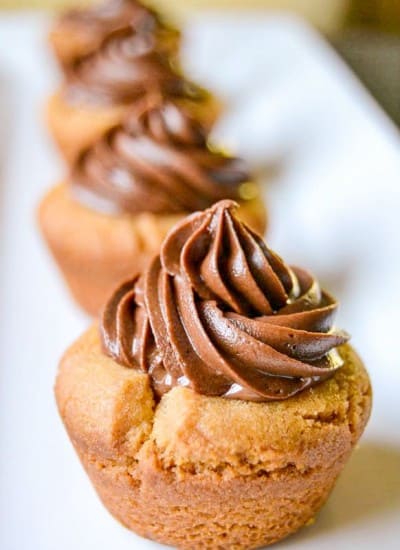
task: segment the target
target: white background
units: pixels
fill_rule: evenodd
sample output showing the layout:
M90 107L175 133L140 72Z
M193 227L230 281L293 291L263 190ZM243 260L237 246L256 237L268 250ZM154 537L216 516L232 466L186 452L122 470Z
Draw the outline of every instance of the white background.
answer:
M200 18L188 31L186 60L194 75L225 98L227 113L215 132L219 140L246 155L262 174L269 173L265 193L272 217L268 243L288 261L311 269L343 301L338 324L353 334L353 341L369 367L375 391L374 411L366 434L314 526L277 545L281 548L315 549L352 548L361 543L364 548L397 548L400 535L400 397L399 336L400 302L400 141L397 131L329 48L301 22L288 17L222 16ZM57 362L65 348L89 322L72 304L35 227L35 208L45 189L63 177L63 170L42 127L42 102L57 80L55 68L45 45L46 18L36 16L1 16L0 22L0 413L0 550L156 549L157 545L136 537L113 520L100 504L68 442L56 412L52 391Z

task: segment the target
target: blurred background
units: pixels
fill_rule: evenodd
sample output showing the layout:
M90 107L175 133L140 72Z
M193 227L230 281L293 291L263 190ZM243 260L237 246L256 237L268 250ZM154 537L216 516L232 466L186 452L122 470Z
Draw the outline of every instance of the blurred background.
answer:
M346 60L385 110L398 125L400 122L400 0L183 0L150 0L148 3L167 12L173 18L179 22L197 10L214 9L258 9L287 10L300 14L308 20L328 38L336 49ZM28 9L33 8L62 9L72 5L82 5L89 4L91 0L0 0L0 9Z

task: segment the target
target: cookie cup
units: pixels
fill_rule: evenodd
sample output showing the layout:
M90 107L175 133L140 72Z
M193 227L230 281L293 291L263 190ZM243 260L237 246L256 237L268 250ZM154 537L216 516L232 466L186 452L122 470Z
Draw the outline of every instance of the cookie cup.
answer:
M371 390L368 376L360 359L348 344L340 348L346 364L332 379L282 402L256 403L201 396L186 388L174 388L156 405L147 374L119 365L102 352L97 326L93 326L67 351L61 362L55 390L59 411L77 453L104 505L122 524L144 537L182 549L253 549L273 543L292 533L312 520L326 499L367 422L371 405Z
M66 99L62 89L49 98L46 107L46 121L51 135L61 155L68 164L72 164L77 158L81 152L99 139L110 129L121 121L126 113L132 108L132 104L112 104L108 105L71 102ZM207 128L211 128L221 112L221 104L209 92L204 92L204 101L193 101L186 99L177 99L176 104L188 110L194 118L203 124Z
M67 184L60 184L49 191L40 204L38 212L38 220L43 235L77 303L90 315L94 316L98 314L113 290L122 280L130 278L143 271L152 257L159 252L162 241L170 229L187 214L175 215L144 213L133 214L107 215L83 206L72 197ZM238 213L240 218L261 235L266 227L266 213L264 205L259 198L241 203Z

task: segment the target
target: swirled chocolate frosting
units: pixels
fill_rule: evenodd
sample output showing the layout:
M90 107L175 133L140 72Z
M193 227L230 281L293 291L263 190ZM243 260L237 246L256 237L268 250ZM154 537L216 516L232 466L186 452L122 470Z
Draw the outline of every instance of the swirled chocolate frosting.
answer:
M206 211L193 214L175 227L164 241L161 252L143 275L122 285L111 298L103 314L101 332L105 352L123 365L149 373L156 394L161 395L175 386L186 386L201 394L254 401L283 400L332 376L343 363L336 347L348 341L348 335L333 328L333 320L337 307L335 299L321 290L317 281L303 269L289 267L255 234L235 217L233 212L235 204L231 201L221 201Z
M173 96L186 96L196 98L197 93L202 94L196 88L190 87L184 79L173 69L171 58L159 49L155 34L138 32L130 26L111 34L104 40L96 51L75 61L66 71L66 96L69 101L86 101L101 103L129 103L149 92L160 91Z
M73 9L65 12L56 22L53 32L60 33L65 33L65 39L70 39L79 44L78 52L80 56L89 54L96 50L109 35L130 26L138 34L154 35L160 48L173 52L177 45L179 32L166 24L157 13L136 0L106 0L84 9ZM63 67L66 68L77 59L75 49L73 54L57 50L57 54Z
M129 212L144 212L163 213L190 212L208 207L218 200L225 198L239 199L242 188L250 176L244 161L224 155L208 147L205 129L182 108L167 100L152 100L148 98L131 111L123 123L114 128L82 155L76 165L71 178L72 188L80 202L87 200L91 207L98 205L108 213Z

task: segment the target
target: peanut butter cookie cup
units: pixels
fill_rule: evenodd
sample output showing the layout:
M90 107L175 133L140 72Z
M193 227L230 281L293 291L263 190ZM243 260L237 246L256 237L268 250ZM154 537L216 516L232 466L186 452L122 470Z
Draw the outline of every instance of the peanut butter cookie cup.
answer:
M231 198L239 201L241 217L256 231L263 233L266 226L266 211L260 196L260 190L244 161L216 150L208 144L206 130L183 108L167 99L157 95L152 98L148 96L127 115L122 122L108 131L95 143L81 154L72 167L68 180L51 189L39 207L39 221L44 236L76 300L90 314L96 315L111 292L122 280L143 270L150 259L158 253L162 241L169 229L180 219L189 213L209 206L219 199Z
M161 251L142 274L121 285L110 298L99 326L92 327L63 356L56 384L56 396L59 410L72 442L103 503L120 522L142 536L183 549L253 549L276 542L311 521L326 500L368 420L371 404L371 384L362 362L348 342L350 336L334 327L337 300L321 289L316 279L302 268L290 268L250 229L236 218L232 201L223 201L178 223L164 240Z
M62 87L48 100L46 116L50 131L63 156L69 162L73 162L80 153L106 131L119 122L131 105L150 93L158 92L168 95L187 109L206 126L211 126L220 112L220 104L209 92L187 80L178 66L178 55L179 33L166 25L154 12L135 2L125 0L106 3L100 7L70 12L60 19L51 36L64 76Z

